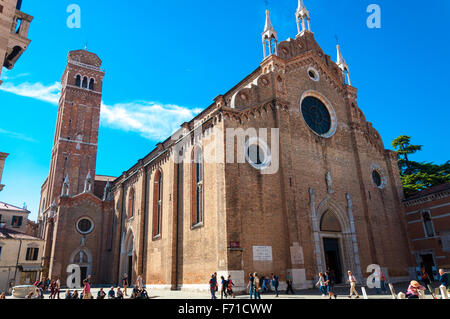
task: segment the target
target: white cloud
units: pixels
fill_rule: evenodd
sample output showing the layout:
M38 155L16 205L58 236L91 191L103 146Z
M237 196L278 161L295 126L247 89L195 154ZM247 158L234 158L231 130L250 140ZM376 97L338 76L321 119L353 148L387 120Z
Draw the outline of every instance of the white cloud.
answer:
M16 85L10 82L5 82L0 86L0 90L21 96L28 97L58 105L61 88L60 84L56 82L54 84L47 86L40 83L30 83L26 82Z
M101 124L105 126L129 132L135 132L148 139L153 140L159 140L167 138L184 122L192 119L202 109L192 109L176 105L164 104L148 101L137 101L133 102L110 104L102 104L101 117ZM32 98L50 103L56 105L59 103L59 99L61 88L60 84L56 82L51 85L44 85L41 83L24 83L16 85L10 82L5 83L0 88L3 91L18 95Z
M131 131L140 133L144 137L153 140L159 140L167 138L184 122L191 120L201 110L197 109L191 109L175 105L167 105L146 101L138 101L127 103L120 103L112 105L102 105L101 124L126 131Z
M17 139L23 140L29 142L37 142L34 139L21 133L14 132L5 130L0 128L0 134L3 134L11 137Z

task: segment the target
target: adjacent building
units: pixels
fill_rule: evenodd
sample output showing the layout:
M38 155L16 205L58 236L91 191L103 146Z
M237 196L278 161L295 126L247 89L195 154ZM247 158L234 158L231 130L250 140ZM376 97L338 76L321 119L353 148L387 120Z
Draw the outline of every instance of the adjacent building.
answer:
M14 286L19 285L33 284L36 280L40 278L42 257L44 242L43 240L26 233L29 211L0 201L0 291L11 293L10 289Z
M424 267L430 275L433 274L434 279L438 281L438 270L441 268L446 269L450 269L450 182L446 184L435 186L417 193L405 199L403 203L405 207L408 226L408 230L412 243L412 247L417 271Z
M24 53L31 41L28 37L29 26L33 19L33 17L21 11L22 0L0 0L0 86L2 82L1 77L2 68L12 69L22 54Z

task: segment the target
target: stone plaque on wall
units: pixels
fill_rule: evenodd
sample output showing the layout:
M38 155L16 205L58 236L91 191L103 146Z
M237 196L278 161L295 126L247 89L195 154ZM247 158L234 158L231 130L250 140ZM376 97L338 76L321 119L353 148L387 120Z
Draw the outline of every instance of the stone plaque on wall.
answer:
M304 264L304 260L303 251L302 247L297 242L292 244L294 245L290 247L291 259L291 263L294 265L302 265Z
M253 246L253 260L256 261L272 261L272 247L270 246Z

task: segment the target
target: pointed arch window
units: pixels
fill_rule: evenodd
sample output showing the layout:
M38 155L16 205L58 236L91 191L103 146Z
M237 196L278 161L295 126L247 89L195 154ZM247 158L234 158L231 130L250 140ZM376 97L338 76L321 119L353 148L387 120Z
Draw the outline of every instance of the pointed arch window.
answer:
M90 90L94 90L94 86L95 82L94 78L91 78L89 84L89 88Z
M89 78L85 77L84 76L82 84L82 88L83 88L87 89L88 87L88 79Z
M75 85L78 87L81 87L81 75L77 75L76 77L76 81Z
M153 206L153 238L158 238L161 236L162 212L162 187L163 179L162 174L160 169L155 173L154 182L154 190L153 199L154 197Z
M430 212L428 211L426 211L422 213L423 224L425 233L425 236L429 238L430 237L434 237L435 235L434 228Z
M192 217L192 226L200 226L203 224L204 214L204 180L203 159L203 155L201 147L196 147L193 151L192 160L193 158L192 165Z
M129 198L128 213L128 217L130 220L133 216L134 218L135 208L135 191L132 187L129 193Z

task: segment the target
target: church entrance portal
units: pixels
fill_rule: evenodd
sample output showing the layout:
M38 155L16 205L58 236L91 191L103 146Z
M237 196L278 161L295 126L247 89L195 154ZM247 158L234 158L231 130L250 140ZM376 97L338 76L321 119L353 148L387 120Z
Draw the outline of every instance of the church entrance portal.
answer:
M342 282L342 277L341 259L339 249L339 239L335 238L324 238L323 241L325 258L326 266L327 270L330 270L334 275L335 279L335 283L338 284Z

